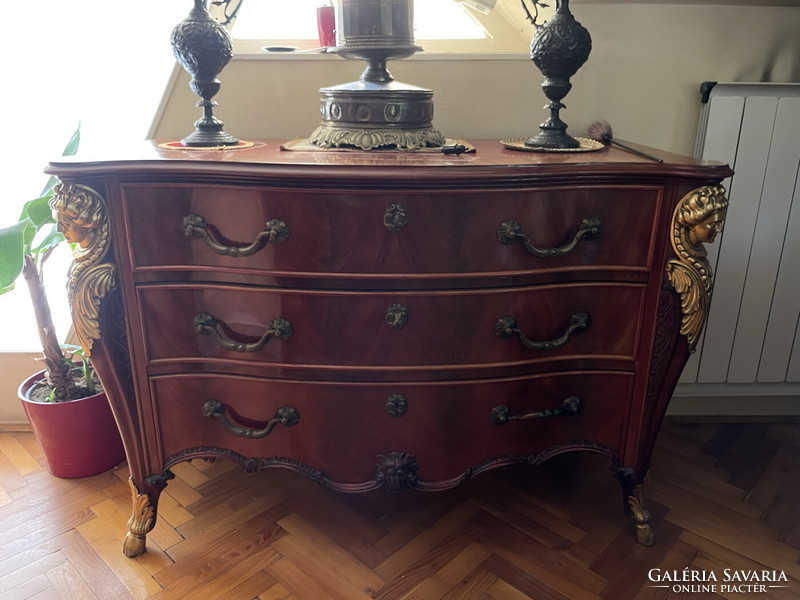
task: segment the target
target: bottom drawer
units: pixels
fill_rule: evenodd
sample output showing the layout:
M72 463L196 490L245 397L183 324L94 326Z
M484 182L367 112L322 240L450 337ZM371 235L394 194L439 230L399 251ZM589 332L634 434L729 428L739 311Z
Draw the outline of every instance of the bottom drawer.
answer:
M281 457L323 472L330 481L347 484L363 483L376 478L376 456L397 452L408 453L416 457L418 480L431 483L456 477L487 460L514 453L537 454L564 443L585 442L606 446L619 453L628 417L633 374L618 372L569 372L515 378L450 382L360 384L352 383L286 381L222 375L161 376L150 379L162 455L166 463L225 450L249 458ZM518 417L541 411L559 411L566 398L579 397L582 410L576 415ZM285 420L282 424L275 419L282 407Z

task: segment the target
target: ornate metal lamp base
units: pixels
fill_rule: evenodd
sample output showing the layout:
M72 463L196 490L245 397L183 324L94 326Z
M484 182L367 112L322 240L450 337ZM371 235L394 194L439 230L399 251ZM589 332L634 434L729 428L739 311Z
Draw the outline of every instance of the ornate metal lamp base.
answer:
M380 84L361 81L320 90L322 96L321 103L322 123L310 136L311 143L322 148L350 147L364 150L387 149L412 149L444 146L445 137L432 126L433 106L433 92L392 81Z
M428 128L417 130L404 129L395 131L383 129L365 129L357 128L349 129L322 125L315 130L311 136L312 143L322 148L356 148L364 150L397 149L412 149L436 147L444 146L444 139L441 133L433 128Z

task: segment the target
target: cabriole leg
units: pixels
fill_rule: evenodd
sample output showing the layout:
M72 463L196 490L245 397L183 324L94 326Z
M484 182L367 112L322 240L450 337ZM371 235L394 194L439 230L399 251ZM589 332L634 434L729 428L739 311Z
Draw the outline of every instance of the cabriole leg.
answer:
M615 467L614 470L622 488L625 514L634 522L636 541L645 546L653 546L656 540L654 531L651 522L651 516L644 503L642 492L644 483L643 482L644 477L639 477L633 469L620 467Z
M128 479L132 494L132 513L128 523L128 530L123 545L123 552L129 559L140 555L146 550L146 534L152 530L156 523L158 498L167 481L175 476L168 470L164 476L152 477L147 480L151 494L141 492L132 478Z

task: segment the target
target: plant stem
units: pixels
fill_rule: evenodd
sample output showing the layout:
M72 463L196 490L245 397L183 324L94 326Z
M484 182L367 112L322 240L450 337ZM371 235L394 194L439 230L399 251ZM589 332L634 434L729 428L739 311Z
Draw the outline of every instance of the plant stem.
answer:
M55 330L43 282L35 261L33 257L26 254L23 272L30 294L39 336L43 348L44 362L48 380L54 387L56 401L67 400L74 386L69 365L65 363Z

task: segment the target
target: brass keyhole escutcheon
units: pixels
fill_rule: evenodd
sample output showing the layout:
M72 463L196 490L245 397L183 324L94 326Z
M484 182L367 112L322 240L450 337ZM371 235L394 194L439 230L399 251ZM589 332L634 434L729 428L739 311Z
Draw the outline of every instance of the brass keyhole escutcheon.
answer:
M385 318L386 323L392 328L398 330L405 328L408 324L409 316L407 307L401 304L392 304L387 310Z
M387 400L385 406L386 412L393 417L401 417L406 414L408 407L408 402L406 397L401 394L392 394Z
M408 217L406 209L402 204L392 204L387 207L383 218L383 222L386 229L392 233L396 233L402 230L408 223Z

